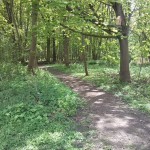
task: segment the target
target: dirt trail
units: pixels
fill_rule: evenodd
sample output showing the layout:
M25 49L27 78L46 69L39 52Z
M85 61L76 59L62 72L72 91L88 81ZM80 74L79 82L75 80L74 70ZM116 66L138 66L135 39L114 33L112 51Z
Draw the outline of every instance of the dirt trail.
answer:
M111 94L105 92L77 78L59 72L51 68L48 68L48 72L49 71L53 74L59 79L67 85L74 91L76 92L82 97L87 100L89 106L86 110L87 115L86 118L87 119L91 120L90 124L90 128L94 128L95 129L97 134L91 139L94 144L91 150L104 150L102 149L111 150L150 150L150 117L147 115L136 110L133 110L130 108L125 104L118 98ZM82 120L84 116L82 112L77 116L79 120Z

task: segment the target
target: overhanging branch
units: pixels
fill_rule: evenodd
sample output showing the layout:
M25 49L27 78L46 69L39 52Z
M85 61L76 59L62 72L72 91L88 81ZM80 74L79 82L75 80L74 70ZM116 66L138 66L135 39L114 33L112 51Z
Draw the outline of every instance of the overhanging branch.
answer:
M103 35L99 35L90 33L86 33L75 29L69 27L61 23L60 24L61 26L73 32L81 34L87 36L97 37L102 38L117 38L117 36L107 35L109 36L105 35L107 36Z

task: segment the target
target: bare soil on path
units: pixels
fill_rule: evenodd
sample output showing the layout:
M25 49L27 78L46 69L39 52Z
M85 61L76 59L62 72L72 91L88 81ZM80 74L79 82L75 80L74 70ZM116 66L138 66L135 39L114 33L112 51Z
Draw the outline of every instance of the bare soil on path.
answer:
M150 116L139 111L134 109L129 108L129 106L125 104L122 100L117 97L98 88L75 77L62 73L50 67L45 70L47 70L68 86L75 92L79 94L80 97L85 99L88 105L85 109L78 113L76 118L79 122L85 120L89 120L89 125L88 125L90 129L95 129L96 133L92 138L91 136L91 141L93 145L90 150L150 150Z

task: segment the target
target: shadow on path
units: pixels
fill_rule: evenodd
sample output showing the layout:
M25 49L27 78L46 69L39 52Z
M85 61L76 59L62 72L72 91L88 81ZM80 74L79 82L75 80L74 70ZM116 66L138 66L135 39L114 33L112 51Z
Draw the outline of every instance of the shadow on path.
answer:
M51 68L50 68L45 69L49 71L53 74L59 79L67 85L74 91L76 92L88 102L88 106L89 106L86 110L87 115L86 118L90 120L90 128L94 129L96 130L96 134L97 135L92 138L92 142L95 143L91 150L100 150L105 149L102 146L101 142L102 142L113 150L150 150L150 117L147 115L143 113L136 110L133 110L130 108L125 104L118 98L111 94L107 93L102 90L98 89L98 88L87 83L75 77L61 73ZM82 116L82 112L77 117L82 120L83 114Z

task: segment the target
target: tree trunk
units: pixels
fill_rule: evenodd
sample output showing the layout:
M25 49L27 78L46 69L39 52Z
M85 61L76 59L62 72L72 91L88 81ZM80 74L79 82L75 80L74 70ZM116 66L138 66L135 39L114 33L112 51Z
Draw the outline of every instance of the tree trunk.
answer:
M93 47L92 45L92 60L97 60L97 56L96 47L96 39L94 37L92 40Z
M82 50L83 48L82 55L84 65L85 75L86 76L90 75L89 74L88 71L87 62L87 58L86 54L87 46L85 44L85 39L83 38L85 38L83 34L82 37Z
M13 6L13 0L9 1L3 0L4 5L6 9L8 19L7 17L7 20L8 24L12 24L13 22L12 16Z
M46 59L47 63L50 63L50 37L47 37L47 50Z
M149 53L148 60L150 64L150 51Z
M83 52L83 60L85 73L85 76L88 76L89 75L88 71L87 62L87 58L85 50Z
M33 2L32 0L32 34L31 47L29 56L28 71L33 73L34 74L35 74L34 69L35 68L37 67L36 52L37 36L37 31L36 27L37 27L38 11L39 5L39 1L34 0Z
M5 19L6 19L8 24L9 24L13 27L14 25L13 24L13 19L12 12L13 14L14 1L13 0L9 1L3 0L4 5L6 10L7 16L7 18L5 15ZM12 34L10 40L11 41L13 42L15 47L16 47L16 38L15 33L13 28L12 28ZM17 60L16 53L15 51L12 51L13 61L16 63Z
M69 67L69 37L67 37L66 33L63 33L64 40L63 38L64 42L63 44L64 46L64 62L66 67Z
M62 45L62 41L60 39L59 44L59 62L63 62L63 56Z
M130 82L131 80L130 76L129 63L129 56L128 39L128 35L129 27L126 22L126 18L123 11L122 4L116 2L112 2L112 5L116 15L116 17L120 19L120 21L119 19L120 24L117 24L118 28L118 29L121 34L118 39L119 39L120 49L120 81L123 82Z
M53 63L56 63L56 47L55 38L53 36Z
M128 39L126 38L123 39L119 38L120 50L120 81L125 82L130 82L130 78L129 65L129 59L128 44Z

